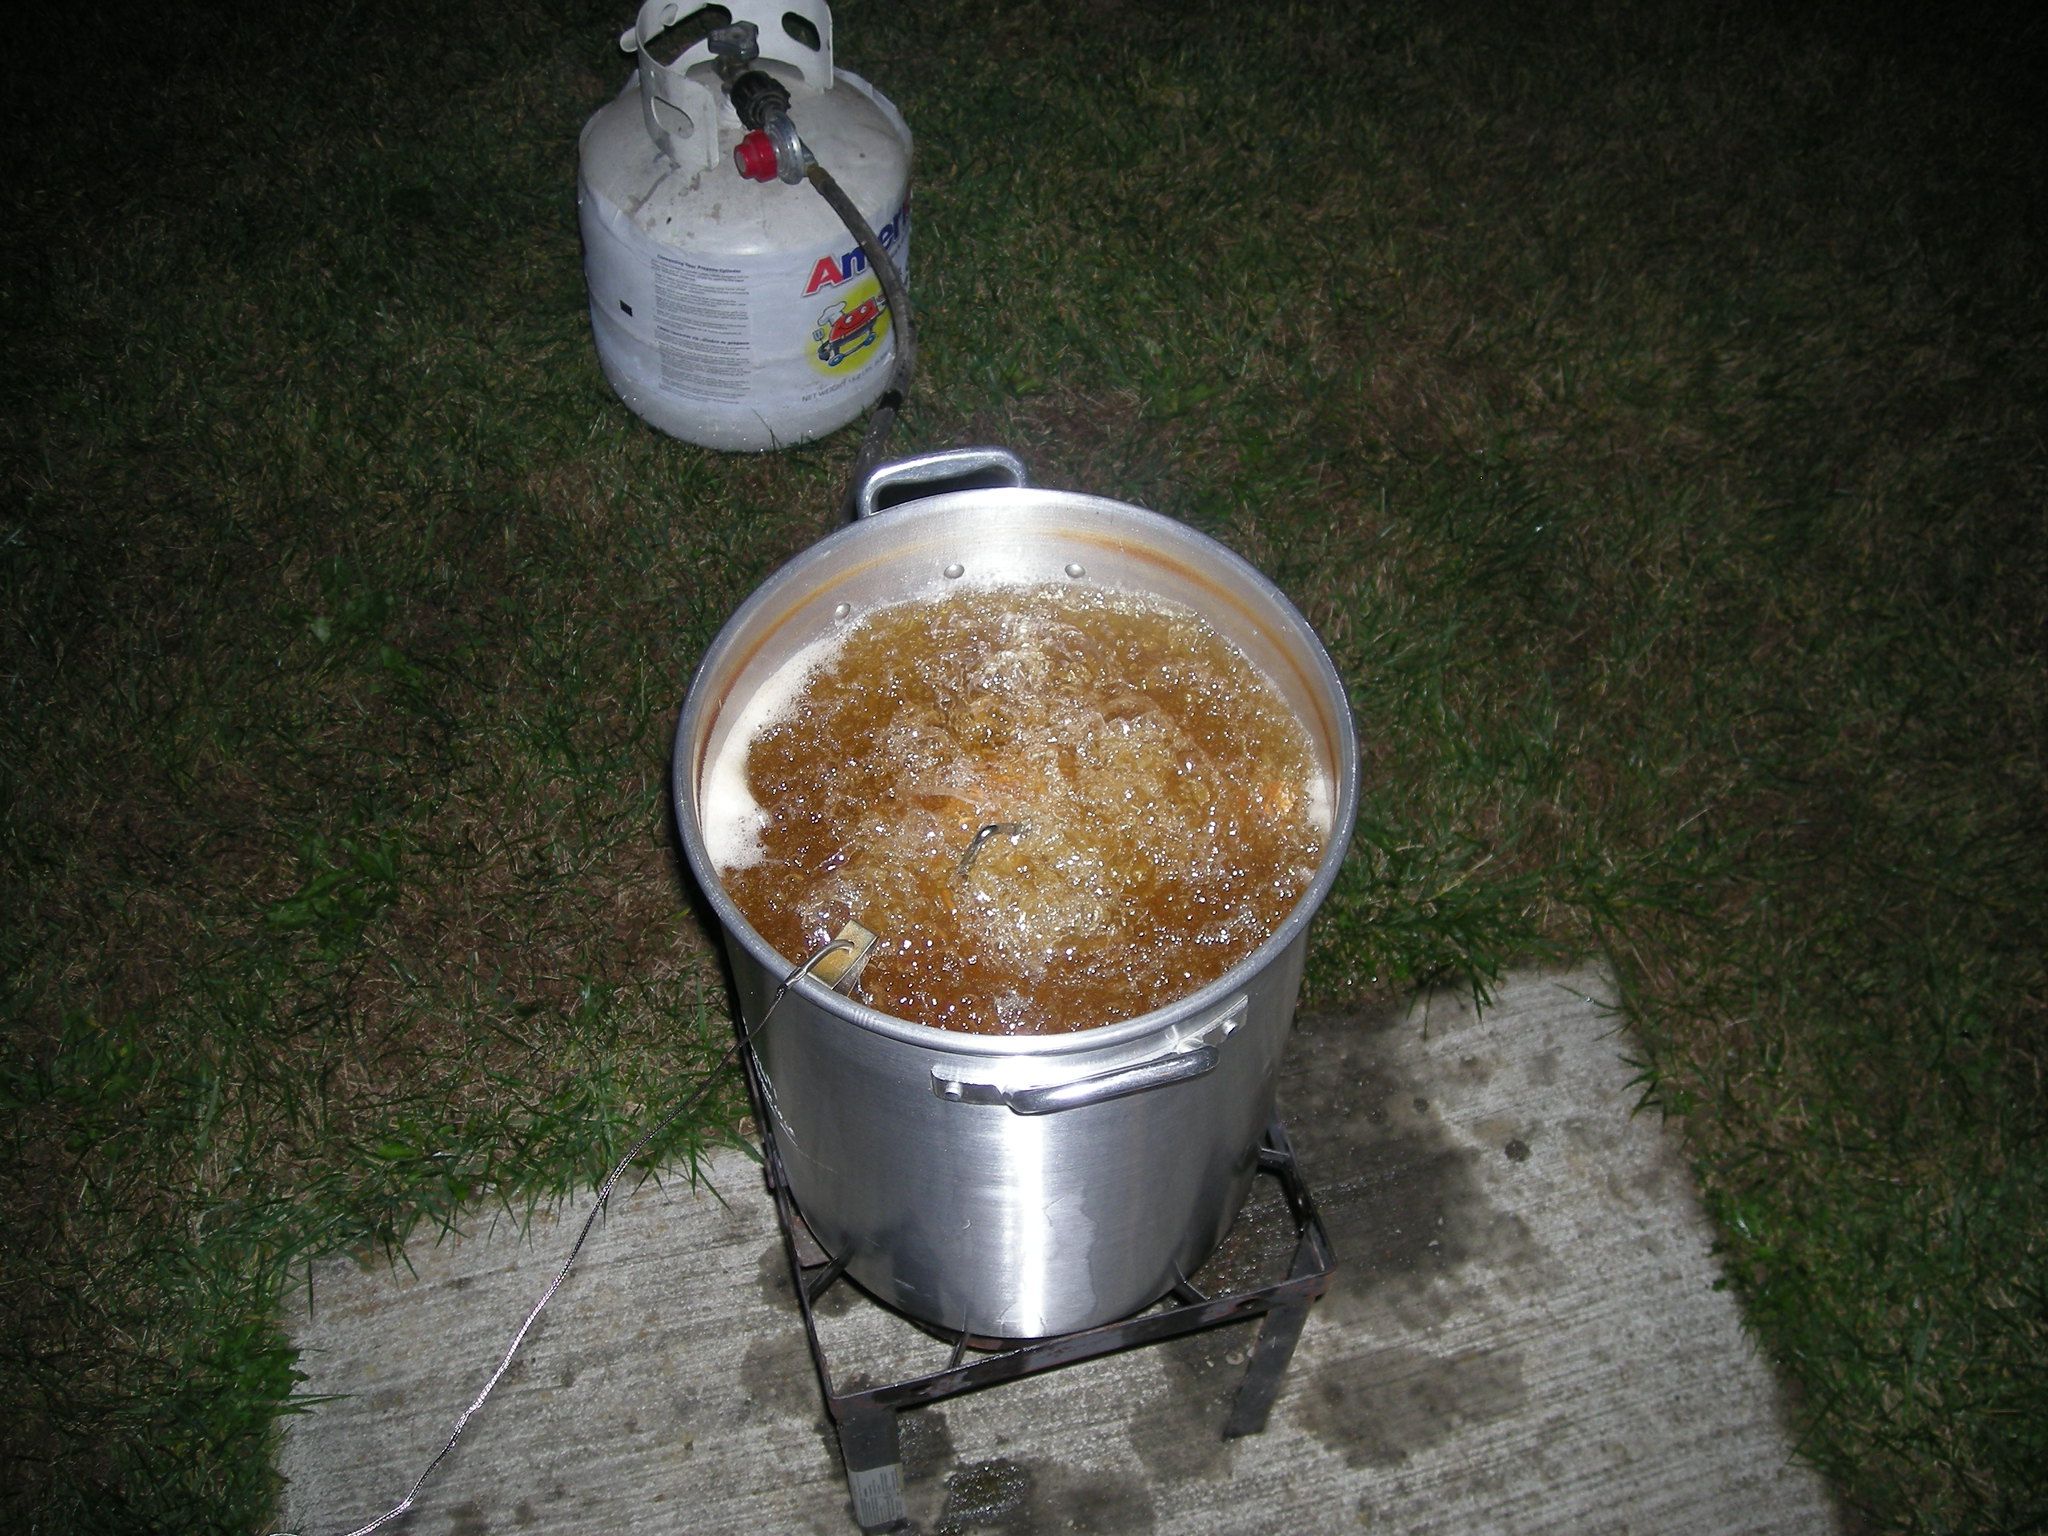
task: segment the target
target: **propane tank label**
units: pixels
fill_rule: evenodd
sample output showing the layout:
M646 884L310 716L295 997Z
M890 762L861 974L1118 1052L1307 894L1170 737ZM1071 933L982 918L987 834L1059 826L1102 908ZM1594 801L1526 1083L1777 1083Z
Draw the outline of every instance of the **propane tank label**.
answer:
M693 258L671 249L640 253L651 282L651 316L644 308L637 323L659 371L650 382L667 396L701 406L736 406L742 410L816 405L850 391L874 366L892 356L889 301L860 248L813 247L744 261ZM898 264L909 265L909 206L906 202L876 236ZM620 301L623 314L634 315L630 304Z
M812 362L817 371L830 377L853 373L873 359L890 330L887 306L878 279L870 277L841 296L831 298L817 314L811 338L815 345Z
M830 377L855 373L876 357L892 326L879 279L870 272L866 254L857 243L844 252L827 253L814 260L802 293L820 304L810 338L815 345L813 364L818 372ZM877 242L900 263L904 263L909 230L909 208L906 201L877 233Z
M817 269L843 258L802 256L792 261L762 261L745 268L710 265L664 254L653 257L656 340L659 349L661 389L680 398L710 402L740 402L767 382L760 370L774 368L776 358L805 359L815 383L800 390L806 399L862 372L884 353L891 326L878 279L861 264L846 270L833 286L806 290Z
M691 399L734 401L744 398L751 384L752 356L751 311L747 273L740 268L711 266L661 254L654 259L655 325L660 357L660 385L665 391Z

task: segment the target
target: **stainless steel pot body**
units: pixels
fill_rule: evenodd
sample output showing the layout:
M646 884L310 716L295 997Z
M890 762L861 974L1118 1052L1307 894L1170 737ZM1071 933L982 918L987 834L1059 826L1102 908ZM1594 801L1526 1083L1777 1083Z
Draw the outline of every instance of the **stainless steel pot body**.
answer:
M1298 989L1308 921L1336 878L1356 810L1357 755L1350 713L1337 673L1304 619L1270 581L1222 546L1172 519L1109 499L1023 487L1021 465L1003 453L937 455L880 470L863 507L884 483L991 461L1016 485L939 493L864 518L787 563L739 609L709 649L686 699L673 754L673 793L685 855L722 925L791 1189L818 1239L870 1293L937 1327L1005 1338L1041 1337L1105 1323L1143 1308L1201 1265L1234 1217L1252 1178ZM1331 789L1332 831L1312 884L1280 928L1227 974L1167 1008L1065 1035L988 1037L930 1028L866 1008L805 975L769 1013L781 981L802 957L776 955L728 898L707 856L698 811L702 779L748 700L792 655L875 608L957 584L1084 583L1153 594L1199 611L1262 669L1306 726Z

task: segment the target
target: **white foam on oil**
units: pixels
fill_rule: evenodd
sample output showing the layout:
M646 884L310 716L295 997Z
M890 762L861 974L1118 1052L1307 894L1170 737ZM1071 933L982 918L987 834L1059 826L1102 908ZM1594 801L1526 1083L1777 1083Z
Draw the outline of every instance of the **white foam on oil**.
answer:
M762 731L782 721L815 671L838 655L846 643L843 631L822 637L796 652L742 705L715 758L708 765L700 784L698 815L706 852L713 867L724 872L750 867L766 856L761 837L771 818L753 797L746 770L750 749Z
M1334 826L1334 810L1330 777L1318 766L1311 769L1310 781L1307 787L1308 804L1306 813L1311 824L1319 830L1326 848Z

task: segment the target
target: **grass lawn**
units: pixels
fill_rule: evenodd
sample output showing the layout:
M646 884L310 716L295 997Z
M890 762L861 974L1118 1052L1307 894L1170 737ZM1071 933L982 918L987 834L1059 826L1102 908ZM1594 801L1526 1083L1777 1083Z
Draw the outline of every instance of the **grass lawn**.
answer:
M837 10L839 59L893 97L914 128L920 374L896 446L1005 443L1046 483L1172 512L1238 549L1288 590L1323 635L1354 693L1367 771L1353 857L1314 935L1305 1005L1332 1010L1563 955L1609 959L1640 1039L1643 1100L1684 1130L1751 1326L1792 1389L1802 1447L1866 1531L2048 1530L2048 1143L2044 1143L2048 502L2043 141L2028 112L2045 47L2032 13L1471 0L1346 7L848 1ZM696 656L762 577L832 528L857 432L772 457L718 457L647 430L604 387L590 344L573 204L577 128L624 80L623 5L443 0L288 8L203 0L167 11L115 6L18 22L7 73L0 257L0 1137L0 1525L25 1532L261 1530L272 1508L267 1448L296 1381L276 1304L306 1255L383 1246L476 1200L526 1205L591 1183L729 1039L722 966L675 856L664 798L668 737ZM668 1162L738 1133L735 1081L648 1154Z

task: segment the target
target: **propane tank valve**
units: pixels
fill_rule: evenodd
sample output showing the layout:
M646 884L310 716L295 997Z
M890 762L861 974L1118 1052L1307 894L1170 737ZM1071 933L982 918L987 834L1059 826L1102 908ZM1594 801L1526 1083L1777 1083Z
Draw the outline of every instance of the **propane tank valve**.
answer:
M714 32L709 44L718 55L718 70L727 95L743 127L750 131L734 149L734 164L742 178L765 182L777 177L791 186L803 180L812 157L788 115L791 99L787 86L766 71L746 67L757 55L754 28L746 23L743 37L720 37L743 31L739 25Z
M743 126L750 130L763 130L772 116L788 113L791 99L787 88L773 76L761 70L747 70L726 82L727 94Z
M740 175L749 180L765 182L779 177L783 182L793 185L803 180L814 159L787 115L778 111L769 115L761 127L746 135L734 148L734 164Z
M742 20L710 29L705 35L704 44L715 60L719 75L729 82L731 77L753 63L759 56L759 29L757 23Z

